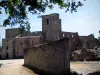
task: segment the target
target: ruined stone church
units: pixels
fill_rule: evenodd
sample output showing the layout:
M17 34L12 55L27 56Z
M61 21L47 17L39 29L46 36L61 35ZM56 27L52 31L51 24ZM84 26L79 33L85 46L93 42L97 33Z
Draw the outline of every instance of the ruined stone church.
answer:
M43 15L42 18L42 31L32 32L27 32L23 34L20 34L20 28L18 28L6 29L6 35L5 39L2 40L2 45L1 58L5 59L8 58L23 58L24 54L24 49L33 47L35 45L42 44L48 42L56 41L66 37L72 39L72 50L75 50L77 48L81 48L83 46L84 42L85 39L85 41L89 39L86 39L85 37L81 36L80 38L77 32L63 32L61 28L61 19L59 19L59 14L55 13L48 15ZM96 44L95 40L94 42L94 37L92 36L86 36L91 38L88 40L92 39L93 44Z
M71 72L70 71L70 59L71 51L72 51L83 48L94 48L97 44L98 46L98 41L95 39L93 35L83 36L79 36L77 32L63 32L61 28L61 19L59 19L59 14L55 13L48 15L43 15L42 18L42 31L32 32L25 32L24 34L20 34L20 28L6 29L6 38L2 40L2 50L0 50L1 58L4 59L22 58L24 57L24 65L33 67L33 68L47 72L59 74L63 74Z

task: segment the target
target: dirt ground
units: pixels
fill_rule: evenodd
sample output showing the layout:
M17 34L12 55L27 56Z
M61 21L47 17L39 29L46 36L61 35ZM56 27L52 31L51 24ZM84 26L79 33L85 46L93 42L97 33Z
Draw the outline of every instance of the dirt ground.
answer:
M24 60L22 59L19 59L15 60L0 60L0 64L2 64L0 68L0 75L38 75L34 73L34 72L27 68L21 65L25 64L24 63ZM95 72L96 71L100 71L100 61L98 62L71 62L70 67L71 65L71 70L75 71L81 74L86 75L89 73Z
M73 71L75 71L80 74L86 75L90 73L97 72L99 71L100 73L100 61L92 61L88 62L90 61L86 62L88 61L80 62L76 61L78 62L72 62L71 61L70 66Z
M29 69L25 67L22 66L24 62L24 60L22 59L18 59L16 60L0 60L0 63L4 64L2 66L1 64L0 71L0 75L38 75L36 74Z

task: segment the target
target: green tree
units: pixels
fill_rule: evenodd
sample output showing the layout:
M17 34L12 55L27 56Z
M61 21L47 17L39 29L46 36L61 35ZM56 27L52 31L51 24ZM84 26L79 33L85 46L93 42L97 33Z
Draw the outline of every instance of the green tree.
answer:
M83 5L80 1L72 0L65 0L67 1L61 0L1 0L0 5L0 14L2 14L2 13L1 9L4 8L6 13L6 14L10 15L8 17L4 22L3 26L9 25L12 26L17 24L21 25L19 26L27 30L31 29L30 28L29 24L30 25L28 21L26 8L28 8L28 12L29 12L33 14L38 14L40 17L42 12L43 13L44 13L47 7L51 9L54 8L54 5L58 5L60 9L66 8L64 9L66 9L65 12L69 11L72 12L77 12L77 8Z

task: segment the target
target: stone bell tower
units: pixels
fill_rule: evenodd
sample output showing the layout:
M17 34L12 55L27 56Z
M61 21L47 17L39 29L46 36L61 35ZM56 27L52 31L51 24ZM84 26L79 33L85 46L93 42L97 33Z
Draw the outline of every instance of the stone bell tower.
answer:
M54 41L58 40L62 38L61 25L61 19L59 19L59 14L55 13L48 15L43 15L42 18L42 31L44 36L44 40L48 42Z

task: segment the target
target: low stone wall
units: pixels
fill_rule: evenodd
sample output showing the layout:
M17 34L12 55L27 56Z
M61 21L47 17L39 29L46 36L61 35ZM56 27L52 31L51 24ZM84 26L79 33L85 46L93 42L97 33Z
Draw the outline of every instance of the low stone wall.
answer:
M72 61L85 61L83 60L88 61L100 61L100 49L97 48L96 50L94 49L85 49L77 50L73 52L72 53Z
M24 51L25 52L24 59L24 65L25 65L37 68L38 69L46 72L55 73L66 73L70 72L70 51L69 44L69 40L67 37L66 39L62 39L58 41L53 42L41 45L36 47L36 46L32 48L29 48Z

